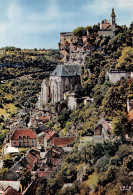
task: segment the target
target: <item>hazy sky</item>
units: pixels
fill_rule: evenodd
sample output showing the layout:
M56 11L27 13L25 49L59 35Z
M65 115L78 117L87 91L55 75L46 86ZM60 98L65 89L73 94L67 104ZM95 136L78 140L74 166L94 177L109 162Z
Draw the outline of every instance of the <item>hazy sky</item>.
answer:
M75 28L81 26L85 27L89 25L93 26L95 24L106 18L106 19L110 20L110 16L112 8L114 7L116 15L116 20L118 25L126 24L128 27L133 20L133 0L0 0L0 47L9 46L14 46L24 48L47 48L58 48L58 44L60 37L60 32L71 32Z

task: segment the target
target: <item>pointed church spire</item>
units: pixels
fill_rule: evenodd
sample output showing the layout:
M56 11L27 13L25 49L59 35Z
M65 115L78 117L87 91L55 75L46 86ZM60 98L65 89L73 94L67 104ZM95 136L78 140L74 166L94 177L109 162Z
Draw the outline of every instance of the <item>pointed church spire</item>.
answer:
M111 16L111 25L115 25L116 23L116 16L114 10L114 8L112 8L112 12L110 18Z

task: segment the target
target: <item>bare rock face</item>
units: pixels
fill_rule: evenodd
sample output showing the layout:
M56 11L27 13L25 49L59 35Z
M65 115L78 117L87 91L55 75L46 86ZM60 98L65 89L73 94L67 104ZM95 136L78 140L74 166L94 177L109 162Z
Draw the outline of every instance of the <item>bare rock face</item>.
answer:
M81 37L74 36L74 34L72 33L61 33L61 35L59 45L60 53L63 58L64 62L65 65L69 64L73 65L77 64L82 65L84 65L85 57L90 54L91 51L94 50L94 46L89 42L89 36L84 36L80 38Z

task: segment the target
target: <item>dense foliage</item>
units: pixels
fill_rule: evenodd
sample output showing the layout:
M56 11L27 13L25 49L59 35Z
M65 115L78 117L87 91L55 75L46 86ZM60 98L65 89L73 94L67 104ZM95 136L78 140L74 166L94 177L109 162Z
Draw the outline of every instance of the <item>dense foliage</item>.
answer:
M76 135L76 138L73 144L73 151L65 155L63 163L55 169L55 170L48 179L44 178L38 183L36 194L62 195L69 194L73 195L77 194L88 195L90 192L108 195L110 194L119 195L121 194L120 187L124 185L131 186L131 179L130 174L132 170L132 165L131 154L132 150L130 140L125 139L127 135L130 139L132 136L132 132L127 113L127 98L133 98L133 79L129 78L123 79L114 84L110 82L106 79L106 70L112 70L133 71L133 59L132 36L132 28L124 26L117 26L115 31L116 35L112 38L108 37L97 37L96 34L99 26L87 27L88 28L81 27L74 30L73 33L77 36L81 37L86 34L88 29L90 34L91 40L96 49L92 52L90 52L86 58L85 64L82 68L81 82L83 86L75 86L75 92L78 97L85 96L89 96L94 99L85 105L83 104L79 104L76 110L72 111L68 109L66 100L56 103L55 108L57 119L57 123L50 121L49 126L60 132L60 135ZM17 108L27 108L34 107L40 89L39 87L41 82L38 77L29 80L17 80L2 84L0 87L1 96L0 103L1 110L5 108L5 104L14 103ZM112 122L112 139L108 141L96 140L93 131L101 117L108 121ZM23 182L26 187L29 178L26 169L23 174ZM43 60L44 51L37 56L39 60ZM70 184L71 182L72 185L66 188L62 188L64 184ZM9 158L5 159L5 163L9 162L10 166L12 163ZM27 71L30 66L31 61L28 58ZM38 71L40 61L36 62ZM1 118L1 124L4 125L2 116ZM22 52L18 48L16 52ZM35 48L34 54L37 52Z
M132 131L128 120L127 109L127 98L133 98L133 79L129 78L126 79L122 78L121 80L114 84L106 80L106 70L112 70L133 71L133 60L132 37L132 29L125 26L117 26L115 31L116 35L112 38L108 37L100 37L96 39L93 39L93 45L95 45L95 51L87 55L85 64L82 68L82 86L75 86L75 92L79 98L86 95L94 98L93 102L87 103L88 105L80 104L76 110L69 111L64 103L56 103L56 110L58 113L58 126L53 125L58 128L58 132L60 128L62 135L76 135L76 139L73 152L72 152L65 157L64 162L51 176L45 183L46 184L43 189L43 194L88 194L91 190L96 193L109 194L121 194L120 187L124 185L131 186L131 178L130 174L132 165L131 154L132 149L130 143L126 138L125 135L132 137ZM85 142L85 136L93 135L93 131L102 115L106 120L112 121L113 126L111 134L112 132L113 140L106 142L98 142L93 138ZM87 28L79 27L72 32L77 36L81 37L86 34ZM63 184L73 183L72 187L63 188L62 190ZM90 34L95 32L89 26ZM82 183L78 181L82 178ZM132 194L129 190L128 194Z
M36 73L39 72L43 72L47 75L49 75L49 71L53 71L58 63L59 63L60 59L59 51L50 49L51 50L44 50L46 49L40 50L35 49L33 50L27 50L25 49L23 50L19 48L11 47L5 47L7 48L2 48L0 51L0 66L2 65L2 68L0 67L0 80L7 79L15 78L23 75Z

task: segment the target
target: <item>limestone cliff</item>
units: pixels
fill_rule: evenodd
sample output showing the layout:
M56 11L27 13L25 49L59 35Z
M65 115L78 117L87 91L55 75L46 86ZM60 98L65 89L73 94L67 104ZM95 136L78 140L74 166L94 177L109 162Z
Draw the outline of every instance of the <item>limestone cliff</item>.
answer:
M95 47L94 46L91 42L90 39L92 37L88 36L86 36L80 37L76 36L75 37L73 33L61 33L60 36L60 40L59 45L60 53L62 56L65 65L70 64L74 65L77 64L83 65L85 60L85 56L89 55L92 50L94 50Z

